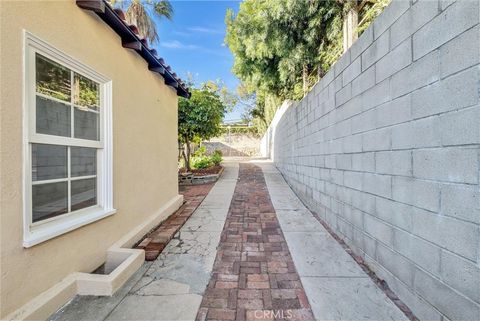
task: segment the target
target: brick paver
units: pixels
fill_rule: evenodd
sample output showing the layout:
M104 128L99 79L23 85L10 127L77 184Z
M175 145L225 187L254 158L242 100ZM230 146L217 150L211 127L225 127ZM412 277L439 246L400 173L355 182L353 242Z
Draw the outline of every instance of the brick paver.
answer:
M184 196L184 204L174 213L170 217L149 233L145 237L135 248L145 250L145 261L154 261L159 255L176 233L184 224L202 202L212 188L214 183L199 185L191 185L179 186L179 193Z
M271 202L262 171L259 167L251 164L240 164L239 177L221 238L211 280L205 293L196 320L314 320L308 301L296 270Z

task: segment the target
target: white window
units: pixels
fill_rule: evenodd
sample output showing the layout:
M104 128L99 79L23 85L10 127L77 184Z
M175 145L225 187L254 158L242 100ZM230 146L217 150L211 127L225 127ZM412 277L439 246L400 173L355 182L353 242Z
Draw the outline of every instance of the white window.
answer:
M29 33L25 32L25 87L24 108L25 118L24 178L24 246L29 247L114 213L112 201L111 81L79 62L61 52Z

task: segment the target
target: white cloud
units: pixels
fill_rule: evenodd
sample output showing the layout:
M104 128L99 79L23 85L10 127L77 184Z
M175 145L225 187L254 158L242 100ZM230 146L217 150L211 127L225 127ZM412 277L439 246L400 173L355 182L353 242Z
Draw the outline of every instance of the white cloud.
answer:
M187 32L174 30L173 33L180 36L188 36L191 35Z
M186 29L192 32L206 33L211 34L223 34L224 32L224 30L220 29L209 28L200 26L193 26Z
M173 40L173 41L164 42L160 42L160 46L166 48L174 49L178 49L193 50L199 49L201 48L197 46L192 44L184 44L177 40Z
M224 57L228 57L229 53L222 48L216 49L212 49L192 44L189 44L183 43L177 40L174 40L170 41L166 41L164 42L160 41L160 47L167 48L165 49L180 50L190 50L205 53L210 55L214 55Z

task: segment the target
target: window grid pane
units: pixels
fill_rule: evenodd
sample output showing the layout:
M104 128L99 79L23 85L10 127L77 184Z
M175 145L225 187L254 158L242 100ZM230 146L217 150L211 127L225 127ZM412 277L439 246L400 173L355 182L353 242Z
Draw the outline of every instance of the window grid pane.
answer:
M98 148L82 147L70 145L52 145L31 143L32 179L32 223L38 222L69 213L98 204L97 167L97 156ZM35 132L48 135L100 141L100 84L36 53L36 107L36 117Z
M76 138L92 140L99 141L99 114L88 110L78 108L74 106L74 137Z
M32 144L32 181L41 181L46 180L68 178L68 170L67 147L59 145L37 144Z
M94 110L98 111L100 107L100 85L94 81L75 72L73 81L74 85L74 103L76 106Z
M36 133L67 137L71 137L71 128L72 124L71 119L71 105L69 104L57 101L38 95L36 96Z
M95 148L79 147L75 147L71 146L71 162L70 160L71 167L71 177L88 176L92 175L96 175L96 154L97 150Z
M62 169L62 173L67 172L65 178L52 178L47 175L39 174L45 179L32 182L32 224L48 219L73 212L77 210L97 205L98 201L97 173L96 166L98 149L69 146L54 145L32 144L32 179L39 176L38 163L54 163L54 165L60 161L65 161L67 169ZM46 157L50 152L54 157L50 160L38 160L39 157ZM59 170L54 169L53 171L55 175ZM82 175L73 176L73 173ZM63 153L67 155L61 155L62 148ZM47 169L49 175L51 170ZM75 171L71 169L75 167Z
M70 69L59 64L37 53L36 54L35 60L36 62L36 92L67 102L71 102L71 82Z
M71 186L71 211L73 211L88 207L93 206L97 204L97 178L92 178L88 179L75 180L70 182Z
M32 221L33 223L50 218L65 214L68 212L68 182L59 182L57 183L50 183L32 186Z
M36 90L37 94L36 103L36 132L42 134L77 138L98 141L100 140L100 113L101 97L100 84L57 63L36 53Z

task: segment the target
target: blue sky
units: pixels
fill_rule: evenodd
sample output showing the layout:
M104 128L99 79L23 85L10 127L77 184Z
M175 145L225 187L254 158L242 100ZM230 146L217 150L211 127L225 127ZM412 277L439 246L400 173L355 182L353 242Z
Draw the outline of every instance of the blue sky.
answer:
M191 73L195 82L200 83L210 80L221 79L233 91L239 82L231 72L231 68L233 64L233 57L228 48L224 45L225 29L224 17L228 8L232 8L237 13L240 1L179 1L171 0L174 11L174 16L172 21L165 19L157 21L160 42L155 46L160 56L164 58L167 64L171 65L174 71L183 79L187 79L187 74ZM237 109L225 116L225 120L239 119L242 111Z

